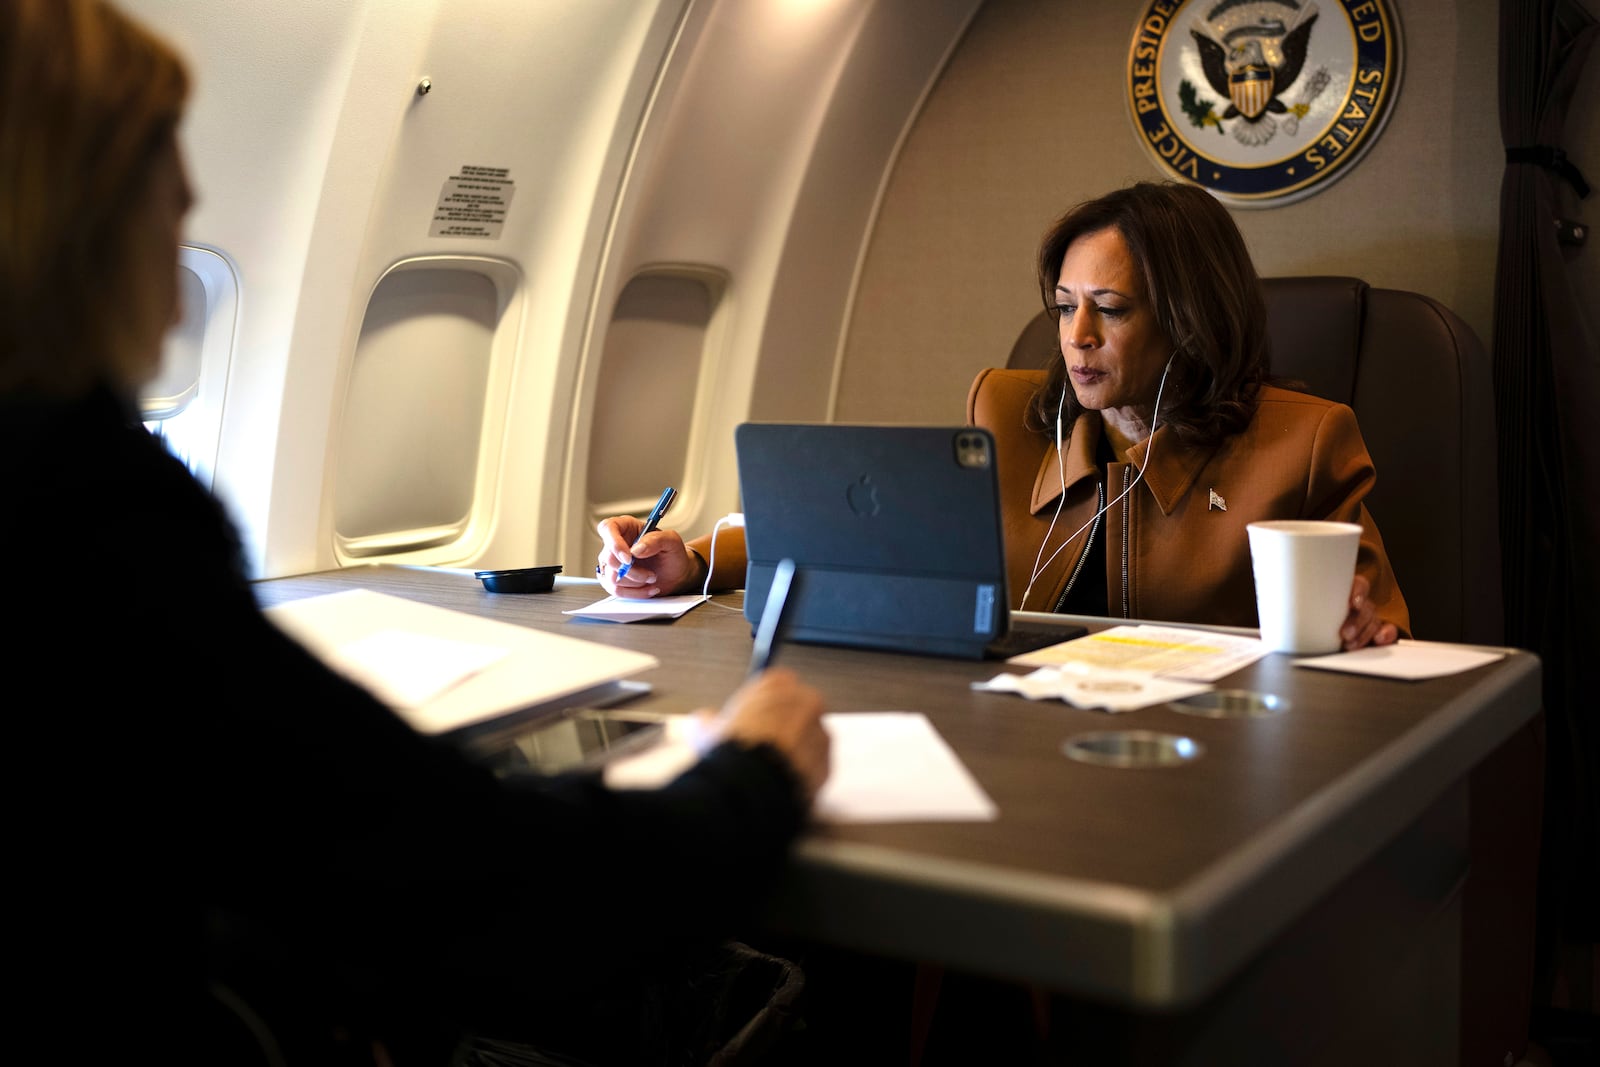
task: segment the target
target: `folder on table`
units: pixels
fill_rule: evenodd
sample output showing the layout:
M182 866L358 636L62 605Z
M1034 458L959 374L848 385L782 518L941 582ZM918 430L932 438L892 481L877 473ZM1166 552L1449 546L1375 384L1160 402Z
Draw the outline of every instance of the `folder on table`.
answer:
M470 730L518 713L536 713L570 705L573 700L595 698L628 677L659 664L653 656L364 590L352 590L294 601L265 610L269 619L334 669L373 691L419 732L434 735Z

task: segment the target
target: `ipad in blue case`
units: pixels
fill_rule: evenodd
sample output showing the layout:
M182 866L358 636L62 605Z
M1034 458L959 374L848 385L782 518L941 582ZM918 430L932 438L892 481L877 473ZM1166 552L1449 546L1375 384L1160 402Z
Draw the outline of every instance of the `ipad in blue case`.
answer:
M829 424L744 423L735 432L748 561L744 612L755 628L780 560L793 559L798 579L789 609L788 640L965 658L1003 658L1083 635L1086 629L1069 622L1014 628L1011 623L993 438L980 428Z

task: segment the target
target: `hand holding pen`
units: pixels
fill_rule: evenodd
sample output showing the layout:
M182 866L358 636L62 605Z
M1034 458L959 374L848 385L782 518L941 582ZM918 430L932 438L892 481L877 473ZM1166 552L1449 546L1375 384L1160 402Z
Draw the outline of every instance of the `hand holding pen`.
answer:
M618 580L626 577L632 566L634 552L643 538L656 530L660 521L676 496L676 490L670 486L665 488L657 503L648 516L639 535L630 547L629 558L617 571Z
M676 591L697 574L697 565L676 531L656 529L676 496L676 490L668 486L644 523L632 516L619 516L605 519L598 524L597 531L603 543L597 559L596 576L610 594L621 597L646 598ZM651 533L658 533L657 537L646 539Z

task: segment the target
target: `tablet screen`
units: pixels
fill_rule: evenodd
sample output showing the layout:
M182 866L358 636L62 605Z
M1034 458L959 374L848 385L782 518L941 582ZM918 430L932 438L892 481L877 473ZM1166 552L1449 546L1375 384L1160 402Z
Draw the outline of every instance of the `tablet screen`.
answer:
M497 774L538 773L546 774L586 767L596 767L620 752L638 750L654 742L663 730L662 718L644 713L585 709L572 712L509 738L486 756L486 761Z

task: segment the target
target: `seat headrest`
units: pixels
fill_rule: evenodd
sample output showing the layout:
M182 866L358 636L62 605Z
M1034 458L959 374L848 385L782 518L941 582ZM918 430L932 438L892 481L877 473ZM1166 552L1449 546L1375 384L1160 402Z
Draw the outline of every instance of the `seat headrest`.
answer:
M1271 350L1271 374L1293 381L1312 393L1348 404L1353 394L1358 349L1362 334L1367 283L1357 278L1335 276L1263 277L1262 284L1267 310L1267 327ZM1045 310L1030 319L1015 342L1004 366L1010 369L1046 369L1060 356L1057 323Z
M1354 392L1358 352L1362 337L1367 284L1358 278L1335 276L1263 277L1262 284L1267 313L1271 373L1274 377L1298 382L1310 393L1350 405Z

